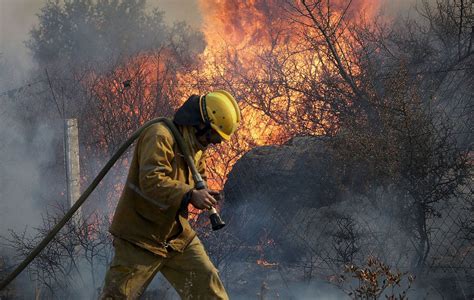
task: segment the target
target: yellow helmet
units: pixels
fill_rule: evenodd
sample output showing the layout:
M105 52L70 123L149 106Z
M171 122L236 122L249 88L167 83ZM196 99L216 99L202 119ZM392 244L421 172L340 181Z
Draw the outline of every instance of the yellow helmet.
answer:
M231 94L223 90L217 90L200 97L200 101L199 105L202 119L206 122L210 123L210 125L224 140L228 141L230 137L236 130L239 124L241 117L240 110L236 101Z

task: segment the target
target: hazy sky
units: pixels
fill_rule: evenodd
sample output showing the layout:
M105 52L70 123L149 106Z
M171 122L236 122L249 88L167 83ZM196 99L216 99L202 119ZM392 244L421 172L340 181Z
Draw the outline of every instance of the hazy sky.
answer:
M11 75L21 81L25 78L23 75L31 64L31 59L23 42L28 39L28 34L33 25L37 23L37 15L46 0L0 0L0 52L5 60L11 65L17 66L16 73ZM166 20L170 22L183 20L192 26L199 27L201 18L197 0L147 0L149 8L158 7L165 12ZM5 84L0 82L0 87Z

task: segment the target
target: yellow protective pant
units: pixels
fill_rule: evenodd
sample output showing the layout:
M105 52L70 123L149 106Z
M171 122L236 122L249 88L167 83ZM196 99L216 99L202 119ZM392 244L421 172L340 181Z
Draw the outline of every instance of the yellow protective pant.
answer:
M125 240L118 238L114 239L115 255L106 275L104 287L102 292L101 299L137 299L145 290L156 274L159 270L176 290L182 299L228 299L227 294L219 277L218 272L210 260L200 240L196 236L182 253L171 251L167 257L162 257L154 254Z

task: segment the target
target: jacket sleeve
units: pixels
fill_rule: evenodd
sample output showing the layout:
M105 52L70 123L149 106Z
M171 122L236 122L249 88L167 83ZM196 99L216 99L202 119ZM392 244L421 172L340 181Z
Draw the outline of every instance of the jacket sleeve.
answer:
M197 169L201 176L204 181L204 182L207 187L207 179L206 166L206 162L205 162L207 157L205 152L204 151L201 157L196 166ZM180 207L180 211L182 210L186 210L189 204L192 197L192 190L191 190L184 196Z
M165 132L164 128L152 130L154 126L145 131L139 142L138 156L139 164L139 185L142 192L146 197L155 201L161 206L176 211L178 210L184 197L193 187L190 185L170 177L172 171L172 162L174 158L173 142L173 138L169 132Z
M207 175L206 166L207 168L206 161L207 157L206 152L203 152L203 153L198 163L197 168L197 169L200 174L206 185L207 187Z

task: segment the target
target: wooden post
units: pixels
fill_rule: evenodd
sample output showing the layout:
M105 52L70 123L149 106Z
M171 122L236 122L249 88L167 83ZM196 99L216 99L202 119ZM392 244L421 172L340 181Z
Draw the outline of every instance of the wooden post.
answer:
M68 201L70 206L74 205L74 204L80 196L80 175L79 152L78 125L77 119L65 119L65 133L66 135L65 139L66 143L65 151L66 163L67 181L67 185ZM78 222L81 218L81 208L76 213L74 220Z

